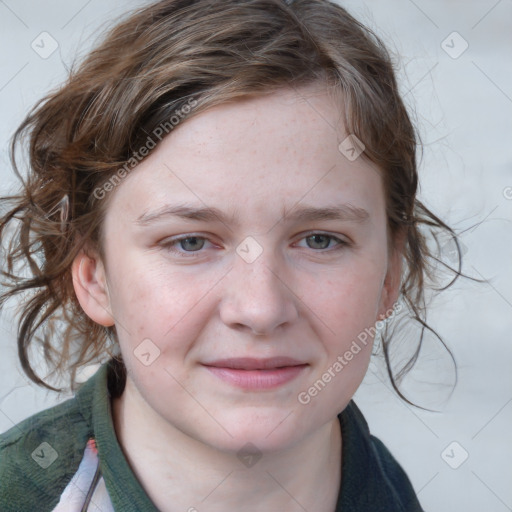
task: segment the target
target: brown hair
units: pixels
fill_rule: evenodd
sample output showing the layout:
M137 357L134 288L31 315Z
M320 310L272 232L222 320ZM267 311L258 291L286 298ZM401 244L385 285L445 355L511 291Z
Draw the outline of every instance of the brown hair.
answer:
M34 373L29 350L33 342L42 347L46 361L60 374L69 373L73 389L79 367L99 360L112 349L113 328L105 329L88 318L77 302L71 279L71 263L85 244L94 244L101 252L101 224L108 201L103 197L135 163L134 157L162 127L170 134L173 116L191 116L219 104L250 96L265 94L284 87L297 87L321 80L343 94L346 130L365 143L364 155L382 170L390 235L405 234L404 267L400 294L412 318L421 323L421 337L411 359L397 372L393 371L390 359L391 336L387 328L382 335L382 347L392 385L404 399L395 382L416 362L425 328L434 332L426 322L425 290L439 260L427 243L425 229L446 231L459 247L455 233L416 198L418 183L416 155L417 135L400 96L390 55L378 37L339 6L326 0L223 0L162 0L134 12L113 28L76 69L72 69L65 83L38 103L16 131L12 139L11 158L15 171L24 183L19 195L2 198L10 208L0 219L0 235L12 226L3 280L9 289L0 296L0 306L9 298L22 294L17 340L22 369L36 383L55 390ZM29 171L24 179L16 164L16 149L28 139ZM457 269L452 269L455 279L461 274L460 250Z

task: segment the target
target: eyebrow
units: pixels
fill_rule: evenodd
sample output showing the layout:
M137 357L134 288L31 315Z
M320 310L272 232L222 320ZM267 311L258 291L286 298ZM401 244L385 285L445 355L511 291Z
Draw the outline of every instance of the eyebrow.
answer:
M336 206L320 208L314 207L306 207L298 208L288 214L283 215L283 218L298 221L338 220L341 221L365 222L369 220L370 216L367 210L348 204L345 204Z
M152 212L145 212L136 219L136 224L145 226L157 221L170 217L176 217L188 220L208 222L220 222L226 224L238 224L237 214L227 215L217 208L213 207L197 207L181 204L183 205L166 205ZM283 212L282 216L282 220L286 220L303 222L310 221L333 220L359 222L360 223L368 221L370 217L368 210L348 204L328 207L310 207L293 208L289 213Z

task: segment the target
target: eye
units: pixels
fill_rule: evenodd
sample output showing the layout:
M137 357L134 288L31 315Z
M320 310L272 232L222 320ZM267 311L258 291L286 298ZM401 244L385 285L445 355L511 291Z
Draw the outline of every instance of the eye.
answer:
M201 237L192 236L194 237L189 237L180 239L176 241L182 249L188 252L194 252L199 250L203 248L206 240Z
M198 255L208 242L207 238L201 236L189 235L178 237L165 240L160 244L164 249L177 255L185 257Z
M301 241L305 240L308 248L312 249L323 250L333 248L338 248L345 245L348 245L348 243L332 235L321 233L313 233L303 238Z
M176 237L164 240L161 245L164 249L180 257L189 257L200 256L204 251L202 250L208 248L207 244L214 246L206 237L188 234L183 236ZM311 233L299 240L297 246L312 249L318 252L331 252L349 245L349 242L343 240L335 236L324 233ZM305 241L306 245L302 245Z

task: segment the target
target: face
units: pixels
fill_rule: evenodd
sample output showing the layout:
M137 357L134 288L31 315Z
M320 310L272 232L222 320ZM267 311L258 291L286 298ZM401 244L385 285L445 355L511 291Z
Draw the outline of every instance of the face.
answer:
M371 339L362 344L360 335L391 307L396 297L398 266L389 252L385 202L380 171L360 156L352 162L338 147L348 135L338 123L341 107L318 85L294 91L288 90L207 110L179 125L111 194L103 228L105 264L98 262L77 292L86 312L99 323L109 323L93 306L102 302L114 321L128 374L126 393L131 392L163 428L174 428L203 443L230 452L250 441L263 451L290 446L337 418L363 379L371 353ZM84 288L94 301L84 298Z

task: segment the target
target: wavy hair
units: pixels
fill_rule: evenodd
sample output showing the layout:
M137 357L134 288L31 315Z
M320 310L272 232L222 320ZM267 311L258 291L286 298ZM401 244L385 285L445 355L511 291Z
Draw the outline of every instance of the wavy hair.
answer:
M6 246L0 306L14 296L20 306L17 337L18 353L22 368L33 382L59 392L36 374L29 348L39 346L53 373L69 376L72 390L76 387L77 370L101 359L106 353L117 358L115 329L96 325L81 309L72 287L71 266L76 255L89 243L101 251L101 227L108 201L105 193L138 162L134 158L163 127L172 136L172 117L185 112L187 119L215 105L321 81L342 94L345 128L365 144L364 156L381 168L390 235L404 234L403 271L400 294L409 316L421 325L421 334L411 359L396 371L391 365L392 329L385 328L380 342L393 388L405 399L396 384L417 360L425 329L437 334L426 322L425 290L434 282L438 262L454 274L450 284L461 274L461 256L455 232L418 200L417 148L420 140L398 91L393 60L380 38L336 3L325 0L161 0L132 12L110 29L80 63L73 66L65 83L36 104L12 136L10 161L22 184L19 193L2 198L4 212L0 218L0 233ZM457 269L441 261L427 242L428 235L443 233L454 241L459 256ZM17 163L18 149L28 152L27 172L24 177Z

